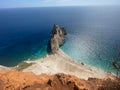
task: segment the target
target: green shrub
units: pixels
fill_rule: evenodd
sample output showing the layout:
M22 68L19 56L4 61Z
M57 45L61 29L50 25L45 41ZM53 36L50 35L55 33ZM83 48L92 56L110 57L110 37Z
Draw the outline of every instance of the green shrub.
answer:
M21 71L28 67L32 65L34 63L28 63L24 61L20 63L19 63L17 67L15 69L19 71Z

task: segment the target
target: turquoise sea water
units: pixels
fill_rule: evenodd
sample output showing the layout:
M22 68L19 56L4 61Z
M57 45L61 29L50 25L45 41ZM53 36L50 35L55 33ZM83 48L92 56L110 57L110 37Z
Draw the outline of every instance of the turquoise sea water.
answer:
M101 6L103 7L97 6L90 7L86 6L81 6L83 7L62 7L40 8L24 8L4 9L0 9L0 64L3 65L9 66L13 66L24 60L41 58L42 57L47 54L47 46L50 34L51 31L54 23L61 25L59 26L64 26L67 30L68 34L66 37L66 42L61 48L64 52L73 58L93 66L96 66L107 71L117 72L112 68L111 61L117 57L120 52L120 37L119 39L120 33L120 7L118 6Z

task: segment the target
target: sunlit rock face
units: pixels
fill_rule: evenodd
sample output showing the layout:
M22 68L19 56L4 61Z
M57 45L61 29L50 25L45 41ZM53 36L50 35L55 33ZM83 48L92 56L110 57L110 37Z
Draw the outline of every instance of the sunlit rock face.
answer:
M57 51L58 51L60 46L64 44L65 40L65 35L67 35L67 33L64 27L61 27L61 29L58 25L54 24L50 37L50 52L53 54L57 53Z
M109 76L106 77L102 79L92 78L87 79L89 80L84 80L79 78L75 76L62 73L54 74L55 75L50 75L46 74L36 75L31 72L22 72L11 70L13 71L9 70L11 71L0 71L0 90L120 90L120 79L119 77Z

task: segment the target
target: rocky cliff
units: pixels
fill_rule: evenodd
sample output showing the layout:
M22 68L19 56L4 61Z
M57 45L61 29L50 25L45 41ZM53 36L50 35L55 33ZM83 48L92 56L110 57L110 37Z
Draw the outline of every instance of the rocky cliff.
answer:
M28 72L9 71L0 71L0 90L120 90L120 78L118 78L110 76L102 79L90 78L88 80L84 80L76 77L75 76L61 73L52 75L43 74L39 75L36 75L32 73Z
M56 51L58 51L60 46L64 44L65 40L65 35L67 35L67 33L64 27L61 27L61 29L58 25L54 24L50 37L50 43L49 41L50 45L50 53L54 54L58 52Z

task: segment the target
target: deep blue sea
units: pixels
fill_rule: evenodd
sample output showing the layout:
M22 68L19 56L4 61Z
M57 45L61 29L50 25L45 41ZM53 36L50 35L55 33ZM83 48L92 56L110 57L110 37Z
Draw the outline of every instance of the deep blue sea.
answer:
M120 52L120 6L82 6L80 7L55 7L33 8L18 8L0 9L0 65L13 66L24 60L33 59L37 59L42 57L47 54L47 45L52 28L54 23L63 26L67 29L68 34L66 37L66 42L61 48L64 52L73 58L79 61L81 61L87 64L98 67L105 70L115 72L111 64L112 60L116 58Z

